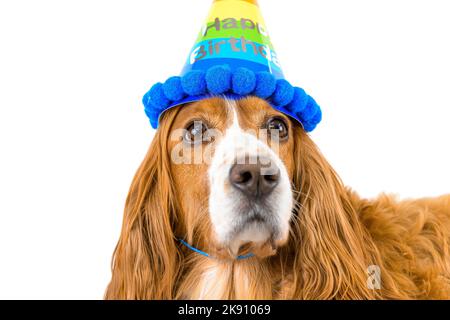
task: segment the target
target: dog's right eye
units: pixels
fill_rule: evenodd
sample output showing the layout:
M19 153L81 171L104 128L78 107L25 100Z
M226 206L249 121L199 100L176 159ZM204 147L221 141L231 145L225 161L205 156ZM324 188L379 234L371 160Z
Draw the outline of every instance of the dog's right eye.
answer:
M190 144L194 144L201 143L205 141L207 141L208 135L208 127L201 121L195 121L188 125L185 131L183 139L188 143Z
M287 139L289 132L288 127L286 123L283 119L276 117L275 118L271 118L267 123L266 127L270 134L274 133L278 134L278 138L282 140L283 140Z

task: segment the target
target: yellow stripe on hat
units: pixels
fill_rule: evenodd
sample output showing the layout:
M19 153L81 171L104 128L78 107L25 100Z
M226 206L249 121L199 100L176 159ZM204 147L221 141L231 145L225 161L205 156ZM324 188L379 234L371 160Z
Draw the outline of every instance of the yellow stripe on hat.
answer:
M213 0L213 2L226 1L241 1L248 2L253 4L258 5L258 1L256 0Z
M257 0L215 0L208 16L207 22L212 22L217 18L221 19L232 18L239 19L243 18L252 20L253 22L258 23L265 28L264 20L257 4Z

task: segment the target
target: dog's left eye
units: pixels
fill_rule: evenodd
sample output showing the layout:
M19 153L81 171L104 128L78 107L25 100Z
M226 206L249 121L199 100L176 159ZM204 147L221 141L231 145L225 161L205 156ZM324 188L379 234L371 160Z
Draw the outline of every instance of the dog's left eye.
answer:
M206 141L207 141L208 133L208 127L201 121L195 121L193 122L187 126L183 139L188 143L193 144L200 143Z
M270 135L277 134L280 140L281 139L286 139L288 136L288 127L286 123L283 119L279 118L271 118L267 123L266 128L269 134Z

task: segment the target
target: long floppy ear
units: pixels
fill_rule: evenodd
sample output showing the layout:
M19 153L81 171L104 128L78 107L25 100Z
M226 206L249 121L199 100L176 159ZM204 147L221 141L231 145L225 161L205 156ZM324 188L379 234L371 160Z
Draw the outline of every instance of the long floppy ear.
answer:
M176 113L168 111L153 140L148 152L133 179L125 205L122 230L119 241L114 252L112 266L112 278L105 294L105 299L171 299L174 295L175 288L180 262L174 234L174 226L176 217L177 207L170 176L170 157L167 150L167 142L171 123Z
M376 250L367 232L359 221L357 214L350 201L347 191L337 175L308 136L301 128L297 127L294 131L295 139L295 156L296 166L293 179L298 207L294 217L292 243L289 247L295 251L293 297L304 299L368 299L379 298L378 292L367 287L367 268L371 265L377 265L380 260Z

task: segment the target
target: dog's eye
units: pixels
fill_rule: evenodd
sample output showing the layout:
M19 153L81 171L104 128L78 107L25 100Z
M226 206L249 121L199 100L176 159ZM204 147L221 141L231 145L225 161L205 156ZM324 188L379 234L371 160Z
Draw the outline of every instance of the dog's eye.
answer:
M266 126L269 136L272 136L273 134L277 134L280 140L282 139L286 139L288 136L288 127L286 123L283 119L279 118L270 118Z
M201 121L195 121L188 125L187 127L183 138L187 143L194 144L200 143L206 141L207 141L208 135L208 127Z

